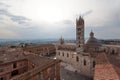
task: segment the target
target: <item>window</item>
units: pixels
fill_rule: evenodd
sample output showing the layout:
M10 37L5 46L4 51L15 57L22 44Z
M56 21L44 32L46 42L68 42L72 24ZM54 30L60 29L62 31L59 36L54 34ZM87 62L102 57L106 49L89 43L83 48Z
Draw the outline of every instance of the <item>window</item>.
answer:
M77 63L79 60L78 55L76 58Z
M84 60L84 67L86 64L86 60Z
M22 70L25 72L26 72L28 68L26 67Z
M111 53L112 54L116 53L115 52L114 48Z
M95 66L95 61L93 61L93 69Z
M18 75L18 70L15 70L11 72L11 77L16 76L14 75Z
M105 48L104 51L105 52L106 52Z
M63 55L64 57L64 52Z
M69 54L67 52L67 57L69 57Z
M2 78L1 76L0 80L4 80L3 76Z
M17 64L15 62L13 65L13 68L16 68L17 66Z

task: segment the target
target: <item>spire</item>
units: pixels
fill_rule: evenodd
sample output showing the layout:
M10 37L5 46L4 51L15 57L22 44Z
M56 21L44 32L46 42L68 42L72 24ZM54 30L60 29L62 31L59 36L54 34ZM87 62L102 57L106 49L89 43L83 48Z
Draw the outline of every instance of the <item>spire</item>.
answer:
M83 20L83 17L80 15L78 20Z
M94 34L92 30L91 29L90 36L90 37L94 37Z
M80 14L79 19L80 20L82 18Z
M84 18L83 20L82 16L79 16L78 20L77 18L76 20L76 24L77 26L84 25Z
M64 38L63 40L62 35L60 39L59 38L59 43L62 44L64 43Z

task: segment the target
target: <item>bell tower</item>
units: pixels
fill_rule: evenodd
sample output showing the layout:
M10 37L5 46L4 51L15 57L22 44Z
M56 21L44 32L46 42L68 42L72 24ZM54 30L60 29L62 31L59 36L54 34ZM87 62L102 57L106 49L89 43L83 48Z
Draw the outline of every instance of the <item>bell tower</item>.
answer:
M60 39L59 38L59 43L60 45L64 44L64 38L63 40L62 35Z
M84 20L80 15L79 19L76 19L76 42L77 50L76 48L77 53L83 52L84 48L83 50L84 42Z

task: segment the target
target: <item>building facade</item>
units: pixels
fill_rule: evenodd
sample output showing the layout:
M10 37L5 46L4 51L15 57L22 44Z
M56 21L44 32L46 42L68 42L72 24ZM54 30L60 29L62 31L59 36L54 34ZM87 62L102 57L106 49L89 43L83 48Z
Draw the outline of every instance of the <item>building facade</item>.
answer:
M80 18L76 20L76 43L68 43L64 42L64 39L59 39L59 44L57 44L56 49L56 57L64 62L71 64L76 70L76 72L80 73L81 74L89 77L93 77L95 64L95 57L99 51L101 49L99 49L101 45L97 39L94 37L94 33L92 32L90 33L90 37L87 43L85 45L84 38L84 19L82 17L78 17ZM91 51L91 49L94 50L96 47L96 50L94 51ZM100 45L98 45L99 43ZM89 47L89 51L88 49ZM63 44L60 44L61 43ZM92 52L89 52L90 51Z
M42 44L38 45L29 45L24 47L23 50L24 48L24 53L29 54L36 54L42 56L48 56L54 54L55 54L55 52L56 50L54 45L52 44Z
M14 77L18 75L20 75L25 72L28 71L28 61L22 54L21 56L22 53L21 52L17 52L13 49L9 49L11 50L5 50L0 52L0 80L9 80Z
M48 57L42 57L36 54L29 54L25 55L22 49L20 50L21 49L11 48L7 48L7 50L0 49L0 80L60 80L60 60L47 58Z

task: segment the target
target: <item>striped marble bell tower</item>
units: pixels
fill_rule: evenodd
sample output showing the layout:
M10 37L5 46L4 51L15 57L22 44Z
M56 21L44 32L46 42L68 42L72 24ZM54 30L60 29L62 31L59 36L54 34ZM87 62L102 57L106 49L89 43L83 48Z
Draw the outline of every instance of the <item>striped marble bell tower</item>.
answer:
M84 48L83 50L84 44L84 20L80 15L79 19L76 19L76 42L77 50L76 48L77 53L83 52Z

